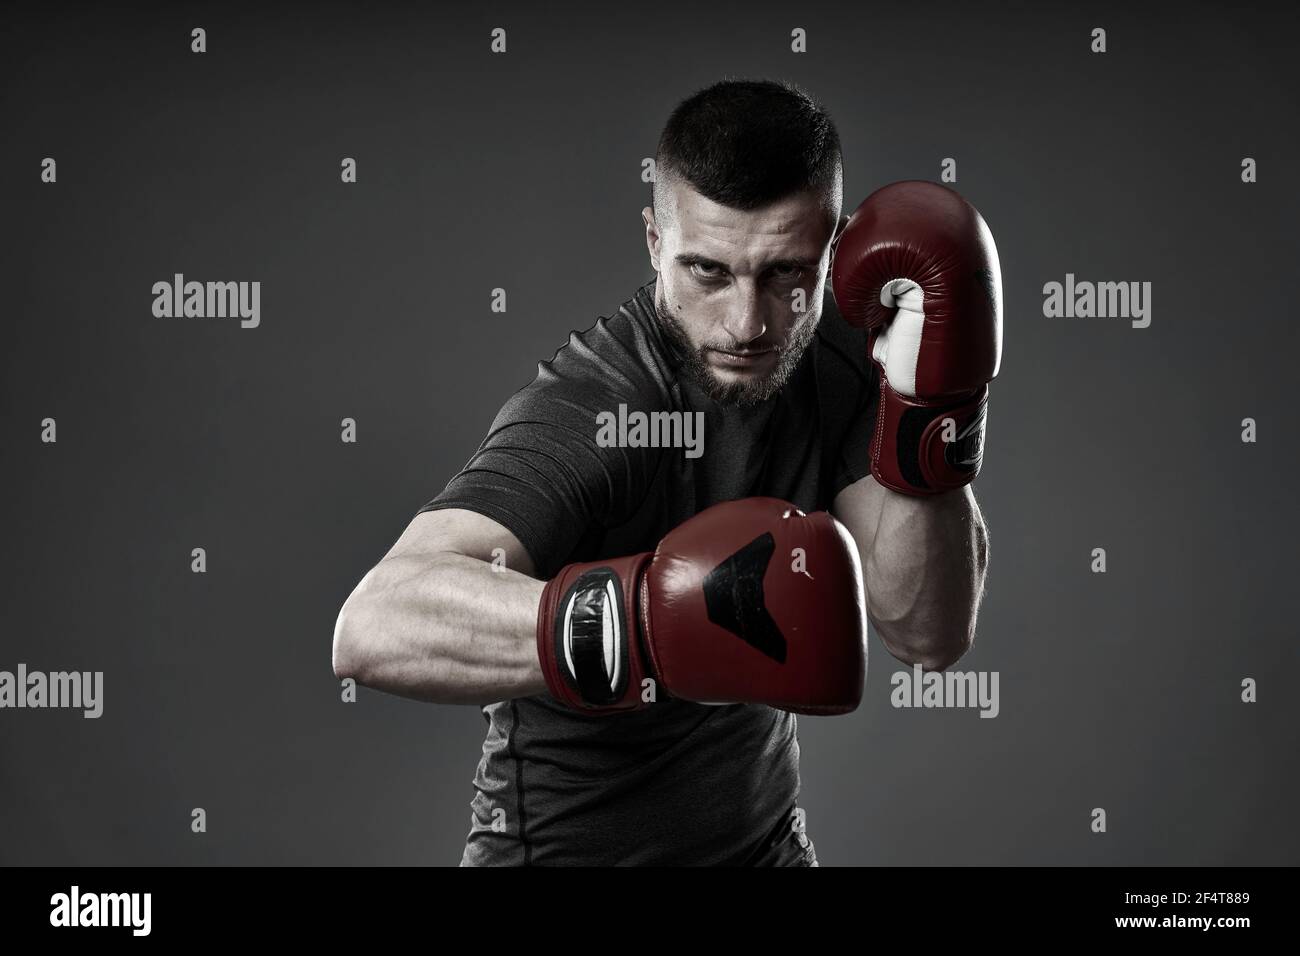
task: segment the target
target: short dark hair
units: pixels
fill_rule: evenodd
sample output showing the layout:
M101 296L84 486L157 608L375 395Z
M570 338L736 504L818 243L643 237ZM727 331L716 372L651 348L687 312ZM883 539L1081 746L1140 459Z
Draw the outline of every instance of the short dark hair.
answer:
M704 197L726 206L744 210L756 209L805 189L825 189L835 182L841 167L841 145L836 127L824 109L795 85L774 80L723 80L686 98L675 108L661 134L656 155L656 180L665 174L682 178Z

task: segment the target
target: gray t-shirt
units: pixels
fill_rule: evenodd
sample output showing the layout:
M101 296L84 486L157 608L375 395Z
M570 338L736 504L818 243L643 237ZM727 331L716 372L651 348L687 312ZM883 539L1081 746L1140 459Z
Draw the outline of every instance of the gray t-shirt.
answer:
M713 403L681 370L680 356L658 324L650 281L615 313L569 339L551 361L539 363L537 378L506 401L476 454L423 510L467 508L509 528L530 554L538 577L549 580L563 565L653 550L664 534L712 504L759 495L786 499L806 511L827 510L838 491L869 473L868 444L875 414L877 378L866 354L866 334L845 324L828 292L816 335L786 386L769 401L749 409ZM795 809L799 786L796 716L762 705L707 706L670 698L661 692L657 704L633 713L595 717L574 712L545 695L484 706L488 729L474 783L472 824L461 865L611 865L615 864L812 865L816 856ZM689 459L681 448L600 447L596 441L597 413L617 413L621 403L630 411L704 413L704 455Z

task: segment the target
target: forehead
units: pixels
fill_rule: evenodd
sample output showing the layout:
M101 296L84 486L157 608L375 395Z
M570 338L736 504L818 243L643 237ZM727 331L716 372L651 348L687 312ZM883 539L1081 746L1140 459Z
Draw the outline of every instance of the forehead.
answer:
M829 240L833 216L826 206L826 196L819 191L809 190L794 194L754 210L741 210L720 204L702 195L687 183L674 178L665 192L672 207L670 217L674 222L680 243L696 251L721 253L728 249L755 251L767 248L818 255L822 244Z

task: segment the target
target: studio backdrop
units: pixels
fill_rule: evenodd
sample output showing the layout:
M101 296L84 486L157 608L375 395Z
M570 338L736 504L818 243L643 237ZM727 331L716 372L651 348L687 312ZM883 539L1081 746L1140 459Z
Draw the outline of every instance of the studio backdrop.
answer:
M4 477L0 672L86 675L84 706L0 707L0 862L7 864L457 864L486 723L477 707L426 704L340 684L330 665L334 621L353 586L475 451L501 405L576 331L613 312L652 276L641 220L658 133L676 102L727 76L794 82L828 109L843 138L845 211L881 185L910 178L946 183L978 207L998 240L1006 334L1001 371L991 387L984 469L973 486L990 532L990 569L974 647L955 668L996 679L996 706L901 706L900 687L914 676L872 636L864 702L851 716L799 718L803 807L822 864L1294 864L1300 856L1296 754L1297 385L1295 111L1297 15L1280 5L766 3L503 4L445 12L432 5L26 5L7 10L0 59ZM242 309L227 315L186 315L187 283L231 283Z

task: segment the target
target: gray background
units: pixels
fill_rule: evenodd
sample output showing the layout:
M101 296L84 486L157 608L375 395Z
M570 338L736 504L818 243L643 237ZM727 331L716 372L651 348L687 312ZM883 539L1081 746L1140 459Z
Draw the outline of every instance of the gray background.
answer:
M0 711L0 862L28 864L457 863L484 722L476 708L426 705L366 691L346 707L329 665L333 619L350 588L472 452L499 406L568 335L614 309L650 274L642 238L640 165L675 102L725 75L792 78L826 103L845 140L847 206L890 180L937 177L943 156L959 160L958 189L982 210L998 239L1007 301L1004 368L993 389L986 467L975 488L992 533L992 569L976 647L958 667L1001 672L1002 715L891 709L889 675L899 668L874 637L866 701L851 717L800 720L807 822L823 864L1294 864L1298 860L1295 667L1295 283L1296 17L1247 7L1088 5L1064 14L1025 4L730 4L583 7L497 3L478 15L369 4L269 8L10 6L2 39L3 441L5 475L0 668L104 670L106 715L94 722L69 711ZM198 280L261 280L263 324L153 318L151 285L177 272ZM1154 282L1154 324L1042 317L1042 284L1065 276ZM509 54L488 54L493 26L509 29ZM1108 28L1110 53L1089 53L1091 27ZM360 183L339 183L341 157L358 158ZM1260 680L1259 704L1239 702L1242 677ZM794 26L809 30L810 54L788 52ZM340 444L339 420L358 419L360 443ZM209 53L189 53L189 29L208 29ZM1260 161L1260 183L1240 183L1242 156ZM1108 549L1109 574L1089 573L1091 548ZM1238 440L1243 416L1259 420L1259 444ZM488 311L494 286L509 290L509 314ZM58 159L58 185L38 181L43 157ZM38 441L43 417L58 419L58 444ZM190 833L190 808L208 810L208 833ZM1090 833L1091 808L1108 810L1109 833ZM189 572L193 547L208 549L208 574Z

